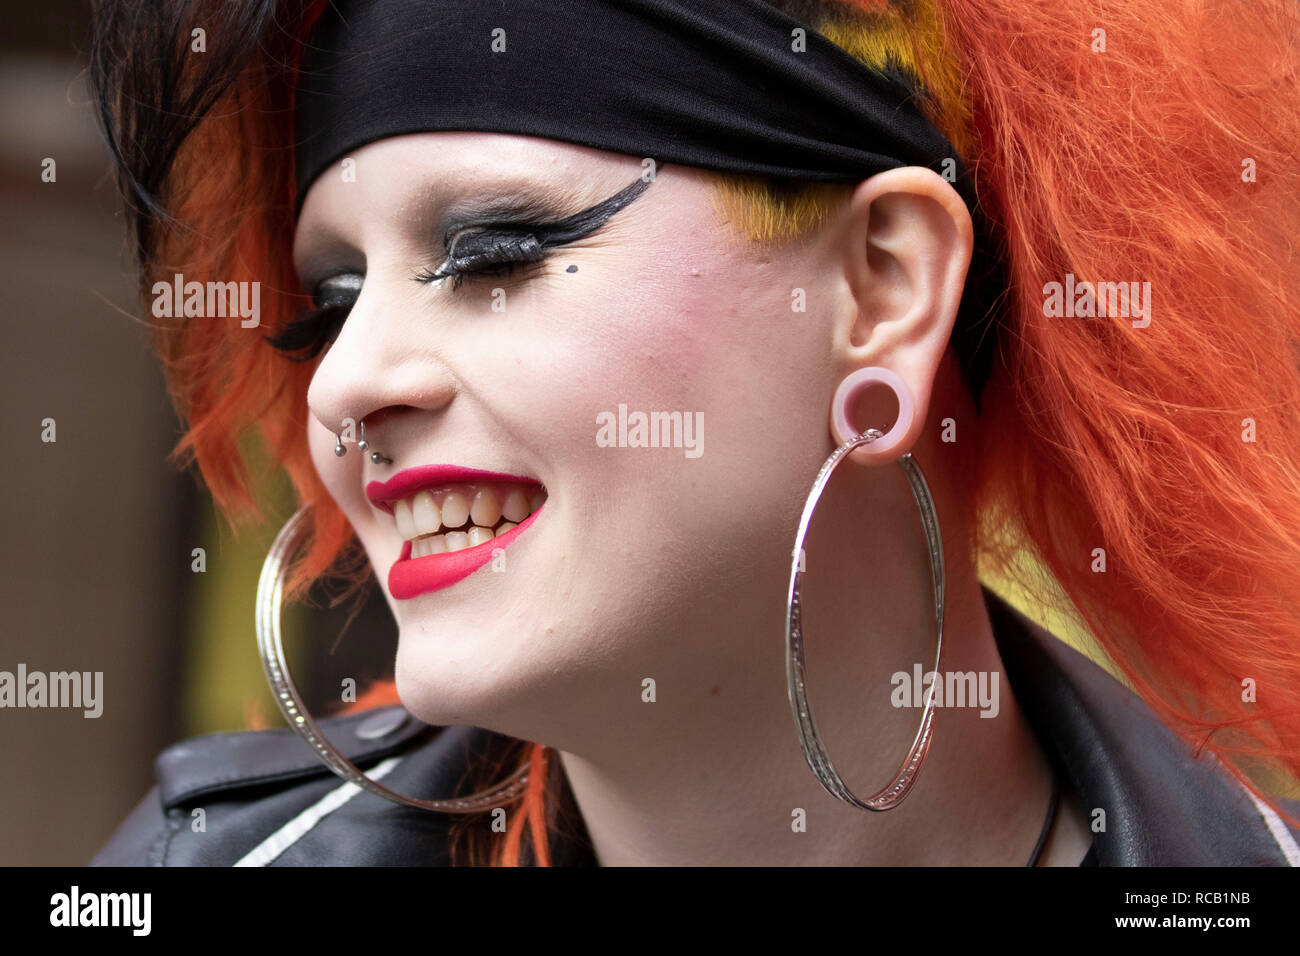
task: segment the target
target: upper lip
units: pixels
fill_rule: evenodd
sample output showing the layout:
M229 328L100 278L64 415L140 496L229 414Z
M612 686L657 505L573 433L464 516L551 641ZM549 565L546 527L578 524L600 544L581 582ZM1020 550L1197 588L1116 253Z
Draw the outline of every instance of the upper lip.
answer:
M373 481L366 486L365 493L373 506L391 514L393 503L413 495L422 490L454 482L509 482L536 485L540 486L540 482L530 477L513 475L453 465L426 465L404 469L385 482Z

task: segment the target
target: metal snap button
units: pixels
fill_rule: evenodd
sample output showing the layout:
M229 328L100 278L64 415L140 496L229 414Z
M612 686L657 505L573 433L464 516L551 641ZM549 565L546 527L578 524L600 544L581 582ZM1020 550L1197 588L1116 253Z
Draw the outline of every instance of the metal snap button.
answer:
M357 737L364 740L375 740L389 735L397 731L407 723L409 715L404 708L396 707L375 714L369 717L357 726L354 732Z

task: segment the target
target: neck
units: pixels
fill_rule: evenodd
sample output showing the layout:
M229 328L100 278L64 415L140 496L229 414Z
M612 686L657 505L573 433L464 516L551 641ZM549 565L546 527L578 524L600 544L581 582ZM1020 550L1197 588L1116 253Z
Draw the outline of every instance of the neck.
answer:
M662 632L694 635L687 666L656 676L656 697L576 749L561 751L562 763L601 865L1025 865L1042 829L1051 794L1052 774L1005 680L978 578L969 560L958 512L936 487L948 572L943 672L975 672L995 694L993 706L943 706L936 711L932 745L917 784L901 806L881 814L858 810L828 795L809 768L797 741L787 697L784 654L784 561L758 568L739 590L754 599L726 602L692 622L675 621ZM803 595L808 687L819 730L839 774L861 799L892 781L918 729L922 709L894 704L910 698L891 677L934 668L935 628L926 554L910 492L876 473L856 475L824 498L808 541ZM719 660L716 634L738 635L726 645L735 657Z

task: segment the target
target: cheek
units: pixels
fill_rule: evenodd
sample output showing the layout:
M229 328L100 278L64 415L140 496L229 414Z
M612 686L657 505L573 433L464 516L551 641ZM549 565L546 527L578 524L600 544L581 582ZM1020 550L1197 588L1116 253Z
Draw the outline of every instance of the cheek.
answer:
M314 418L309 420L307 439L313 466L330 496L343 512L358 535L367 551L371 553L381 542L373 510L366 499L360 485L361 455L354 442L344 442L346 454L338 457L335 452L337 437Z
M620 308L609 309L601 321L610 344L605 381L625 390L637 389L651 409L690 409L704 412L720 449L729 437L778 438L782 430L803 431L825 413L822 383L833 376L830 327L823 310L793 311L792 296L795 286L804 286L807 299L830 301L789 258L762 256L726 237L707 212L697 208L668 253L655 260L653 268L628 268L632 280L620 288Z
M322 482L333 499L343 507L347 499L344 489L348 473L349 459L357 454L355 445L344 445L348 450L346 455L341 457L336 455L335 450L337 440L335 435L318 422L315 418L310 418L307 430L307 440L313 465Z
M534 394L530 396L531 415L546 432L552 472L561 478L574 508L572 534L592 545L585 553L607 569L611 560L649 568L661 588L677 573L687 588L709 576L709 568L733 568L758 548L784 556L787 531L797 520L799 503L828 448L825 383L830 377L830 334L822 334L809 314L791 312L789 278L702 244L652 268L621 267L620 282L586 290L583 299L600 305L570 307L568 321L544 323L549 332L532 340ZM601 425L620 420L625 415L666 413L692 419L695 448L609 446L598 441ZM624 587L633 586L632 575L619 572ZM767 514L771 520L754 521L754 514Z
M706 439L702 456L690 463L696 476L720 486L735 486L742 476L731 473L731 465L783 456L790 440L816 435L813 445L822 448L819 432L825 432L826 400L823 384L832 374L829 330L821 328L819 318L790 310L791 279L775 269L706 247L655 282L629 288L625 307L606 317L613 346L600 382L613 394L629 394L629 408L702 413ZM649 461L674 459L651 449Z
M307 430L307 441L313 466L325 485L333 495L336 490L333 486L338 480L339 460L334 450L336 442L336 437L314 419L310 418Z

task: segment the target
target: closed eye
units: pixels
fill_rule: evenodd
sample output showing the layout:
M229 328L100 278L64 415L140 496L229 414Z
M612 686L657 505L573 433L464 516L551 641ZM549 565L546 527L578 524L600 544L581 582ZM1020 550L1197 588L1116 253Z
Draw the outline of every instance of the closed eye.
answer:
M313 360L336 338L360 292L365 277L355 273L343 273L321 280L313 295L314 309L292 320L277 335L265 337L266 341L293 361L302 362Z
M595 233L616 213L640 196L652 181L639 178L630 185L602 202L554 222L464 224L447 230L444 243L449 255L435 270L424 270L414 276L415 281L427 283L453 278L453 288L458 288L466 276L507 274L522 266L544 261L547 249L568 244Z
M467 277L511 275L521 266L543 262L546 257L545 247L534 232L520 229L502 231L458 232L449 244L449 256L435 270L423 269L413 277L417 282L430 283L452 277L454 289L458 288Z
M524 214L524 221L502 222L499 216L490 222L462 223L447 230L443 241L449 255L436 269L419 271L413 278L422 284L453 278L453 289L459 288L466 277L509 275L523 267L544 262L548 249L572 243L599 230L613 215L639 197L653 180L639 178L620 192L593 206L559 220L548 222L529 222L530 215ZM281 332L265 339L294 362L314 359L338 336L361 289L364 277L356 273L341 273L322 280L313 295L317 308L289 322ZM534 205L530 212L535 216L539 207Z

